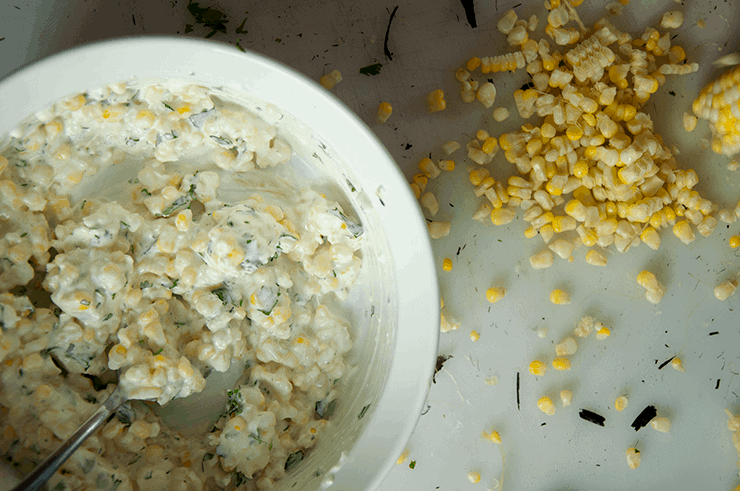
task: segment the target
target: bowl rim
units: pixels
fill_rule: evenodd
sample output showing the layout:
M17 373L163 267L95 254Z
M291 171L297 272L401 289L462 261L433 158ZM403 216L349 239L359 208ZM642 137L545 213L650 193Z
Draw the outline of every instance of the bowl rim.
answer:
M382 204L373 206L388 219L386 233L397 276L399 310L390 370L379 400L368 415L369 421L332 478L336 488L372 489L377 488L404 449L418 421L425 403L438 351L440 311L439 292L432 248L423 214L404 176L390 154L370 128L340 100L313 80L278 61L252 51L241 50L222 42L183 37L147 35L109 39L76 46L18 68L0 79L0 104L5 114L0 120L0 137L24 118L71 94L112 83L139 78L184 78L214 86L220 83L283 108L320 135L355 134L362 138L332 138L330 146L346 162L357 162L352 168L365 189L384 189ZM243 77L250 69L265 77L257 81ZM271 83L276 76L285 81L281 84ZM157 53L167 53L166 59L157 58ZM402 214L391 210L407 210ZM285 90L287 82L292 90Z

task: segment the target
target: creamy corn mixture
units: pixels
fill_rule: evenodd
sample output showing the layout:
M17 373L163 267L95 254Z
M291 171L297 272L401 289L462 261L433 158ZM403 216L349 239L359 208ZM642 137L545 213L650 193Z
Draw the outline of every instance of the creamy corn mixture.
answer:
M359 274L362 228L348 218L338 204L307 188L282 201L265 192L234 202L222 201L219 185L257 167L271 167L289 160L291 149L265 121L221 102L201 86L149 85L138 89L120 84L68 98L43 111L5 137L0 155L0 450L25 473L66 439L114 389L115 369L132 401L83 445L52 479L48 489L136 490L267 489L292 469L325 431L338 394L338 381L348 369L343 358L352 346L347 324L321 302L330 293L342 301ZM233 363L245 367L240 385L230 392L220 420L208 434L187 438L166 427L150 408L204 390L209 371L225 372ZM97 172L111 172L110 166L135 166L141 170L127 182L105 182L122 191L123 199L72 199L70 192ZM183 162L196 159L195 169Z

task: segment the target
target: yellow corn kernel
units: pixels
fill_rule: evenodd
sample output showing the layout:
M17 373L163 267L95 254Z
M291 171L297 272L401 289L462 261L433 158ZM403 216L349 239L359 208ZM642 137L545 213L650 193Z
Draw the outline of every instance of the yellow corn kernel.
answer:
M484 167L479 168L474 170L470 172L469 177L471 183L475 186L479 186L484 179L490 176L489 170Z
M555 406L550 398L546 396L540 398L537 402L537 407L544 413L551 416L555 414Z
M530 363L529 368L530 373L537 376L544 376L547 370L547 366L543 361L535 360Z
M493 224L498 226L505 225L511 222L515 218L516 214L516 210L513 208L501 208L495 209L491 212L491 220Z
M427 178L436 178L441 172L435 163L429 158L425 157L420 160L418 167Z
M686 371L685 370L683 366L682 361L680 358L676 357L671 361L671 366L676 370L682 372Z
M470 334L470 337L471 341L476 342L480 339L480 335L479 334L476 330L472 330Z
M555 358L552 363L553 368L556 370L562 371L566 371L571 369L571 363L569 359L565 358Z
M729 240L729 244L732 249L740 247L740 236L734 235L736 236L732 236Z
M695 235L688 221L683 220L676 223L673 227L673 232L684 244L688 244L695 240Z
M89 309L92 302L92 298L87 293L83 292L76 292L73 297L74 303L78 305L77 310L84 311Z
M320 78L320 84L327 89L332 89L337 83L341 82L343 78L339 70L334 69L331 73L325 75Z
M475 484L480 482L481 478L480 473L476 472L469 472L467 475L468 479L470 482Z
M376 115L376 124L383 124L388 120L392 113L392 104L385 102L381 102L378 107Z
M681 46L677 45L673 45L670 49L669 54L669 59L670 63L679 63L684 60L686 56L684 50Z
M481 64L481 60L477 57L473 57L466 63L466 67L468 71L472 71L478 68Z
M486 292L486 299L491 303L496 303L503 299L506 294L506 288L500 287L491 287Z
M611 334L610 329L604 326L601 326L596 332L595 336L597 340L603 340L610 336Z
M572 125L567 128L566 133L567 138L572 141L579 140L583 136L583 132L579 127L575 125Z
M616 410L621 412L622 411L627 408L628 404L628 398L624 396L620 396L615 400L615 404L614 406Z
M427 99L427 106L430 113L435 112L441 111L446 109L446 102L444 96L444 91L441 89L437 89L428 94Z
M490 155L495 151L498 144L497 140L493 137L487 137L484 142L481 148L485 153Z
M656 230L652 226L648 226L640 235L641 240L649 247L654 250L658 249L660 245L660 237Z
M571 303L570 295L565 291L558 289L556 289L551 292L550 296L550 300L553 304L558 305L565 305Z
M536 236L537 235L537 231L534 227L530 226L525 230L524 234L526 238L532 238Z
M573 174L575 177L582 178L587 175L589 171L589 167L587 162L583 160L579 160L573 167Z
M396 462L396 464L400 465L404 463L408 460L410 453L410 451L407 447L399 457Z
M413 182L415 183L411 183L410 186L414 194L416 199L419 199L421 195L422 190L420 188L417 183Z
M442 267L444 271L451 271L452 269L452 260L449 258L445 258L443 261L443 265Z
M438 162L438 166L441 170L448 171L453 171L455 168L455 162L452 160L442 160Z
M485 438L497 444L501 444L502 442L500 435L498 431L493 430L490 434L483 432Z
M482 142L486 140L490 136L488 132L487 131L483 129L479 129L476 133L476 139Z

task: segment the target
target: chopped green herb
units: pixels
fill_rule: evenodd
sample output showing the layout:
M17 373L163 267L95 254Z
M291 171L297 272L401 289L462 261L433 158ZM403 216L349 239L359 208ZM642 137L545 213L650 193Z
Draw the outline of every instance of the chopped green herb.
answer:
M241 24L235 29L235 33L238 34L245 34L248 32L245 28L244 30L244 26L247 20L247 17L245 17Z
M90 301L86 299L82 299L80 302L80 304L84 306L88 306L90 305Z
M20 237L24 237L28 234L26 233L24 233L20 235Z
M115 299L116 293L113 293L111 299Z
M235 45L240 51L245 52L247 51L240 45L241 39L240 39L236 41Z
M416 465L416 461L411 461L409 465L410 470L411 469L414 469Z
M275 42L279 43L283 40L281 38L277 38L276 37Z
M160 354L163 350L163 348L160 348L157 352L153 353L155 356Z
M231 417L235 416L239 414L243 411L243 398L240 392L238 388L227 392L228 401L227 402L227 412Z
M141 190L141 193L143 193L147 195L148 196L152 196L152 194L145 188Z
M173 284L168 288L172 289L176 287L178 283L179 279L177 278L173 280Z
M234 474L234 487L238 487L250 480L247 476L242 473L238 471L237 470Z
M112 318L113 314L112 313L108 313L103 319L103 321L106 321Z
M378 75L380 72L383 65L380 63L375 63L377 64L373 64L360 68L359 73L360 73L367 76L371 76Z
M148 281L144 281L140 283L140 289L145 289L149 288L153 286L151 282Z
M364 406L361 411L358 415L358 419L362 419L365 415L371 404L368 404Z
M129 226L126 222L122 221L120 222L122 226L129 227Z
M182 326L183 326L187 323L185 322L174 322L175 325L179 327Z
M228 21L225 14L217 9L210 7L203 8L199 6L199 2L188 2L187 8L190 13L195 19L195 24L201 24L205 27L211 29L211 32L206 35L205 38L209 38L213 36L218 32L226 34L226 25ZM186 25L186 32L189 32Z
M87 202L87 200L83 200L80 210L81 208L81 210L84 209L85 205Z
M174 110L171 106L166 103L163 103L163 105L167 108L172 111L174 111Z

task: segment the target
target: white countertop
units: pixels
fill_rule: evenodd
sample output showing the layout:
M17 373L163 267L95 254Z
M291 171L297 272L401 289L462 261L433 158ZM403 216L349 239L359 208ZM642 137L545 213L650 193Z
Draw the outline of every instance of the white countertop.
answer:
M415 467L395 465L380 489L435 490L467 488L469 471L481 472L480 489L490 489L502 473L502 449L506 456L504 489L731 489L738 483L736 460L723 409L740 412L740 356L737 295L722 304L713 297L712 287L738 273L740 262L727 245L728 237L738 233L740 225L719 224L713 236L686 246L664 231L662 248L654 252L643 246L624 254L610 254L607 269L585 265L585 248L576 251L574 264L557 259L554 268L533 272L527 258L544 247L539 238L524 239L522 219L500 228L469 220L478 203L467 177L468 162L458 150L456 170L430 183L442 206L436 219L452 220L452 234L433 243L446 313L462 321L461 329L441 336L440 354L452 355L432 386L427 407L408 446ZM272 1L249 4L233 0L201 1L201 7L214 6L228 14L227 32L213 37L272 57L315 79L337 68L345 79L331 91L371 125L409 179L421 157L442 158L440 144L453 139L464 145L482 127L495 136L523 124L517 116L510 93L527 81L526 74L494 74L499 96L494 107L507 106L513 117L498 125L480 103L462 104L453 72L472 56L488 56L510 51L494 24L505 10L517 4L520 17L539 14L538 40L546 23L542 1L476 0L477 28L470 28L459 0L356 2L345 0ZM656 26L663 11L679 8L687 17L674 42L685 47L689 60L703 63L699 73L668 81L646 106L667 144L678 146L682 168L695 168L701 180L697 189L722 207L737 204L740 177L724 170L727 160L701 148L699 140L708 130L703 121L692 135L682 131L679 121L702 85L719 73L710 61L738 49L739 34L730 30L740 16L740 2L723 0L687 1L684 7L671 0L635 0L614 23L639 36L646 25ZM42 0L10 0L0 7L0 77L37 58L89 41L118 36L153 34L183 35L186 24L194 23L185 0L92 0L73 2ZM525 367L535 358L552 360L556 344L588 313L612 328L612 338L598 342L593 335L581 343L571 371L534 378ZM629 424L648 403L674 422L668 435L646 428L635 434ZM668 290L660 305L648 304L634 278L643 268L655 272ZM606 14L603 0L587 0L578 10L588 25ZM449 106L443 113L426 113L426 94L444 88ZM623 452L639 440L643 465L635 471L628 470ZM395 112L384 126L372 124L379 101L391 102ZM580 408L596 411L608 418L604 429L577 418ZM535 400L546 394L556 399L557 413L550 418L537 410ZM554 307L546 298L557 287L569 290L573 304ZM504 301L490 306L484 290L497 284L509 289ZM489 167L497 180L514 172L500 154ZM504 443L499 448L480 439L481 430L499 430ZM657 366L675 354L684 360L685 373ZM382 52L390 11L399 5L389 36L390 61ZM574 390L574 405L562 409L556 395L563 388ZM612 409L616 396L629 394L630 406L621 414ZM359 67L382 62L381 74L369 77L358 73ZM453 271L441 271L444 257L453 258ZM209 31L198 25L188 36L204 37ZM535 332L542 327L550 329L547 338L539 339ZM520 409L517 405L516 373L520 374ZM477 344L468 338L472 328L481 334ZM696 27L697 19L705 19L707 28ZM245 33L234 33L243 19ZM496 375L498 385L484 383Z

